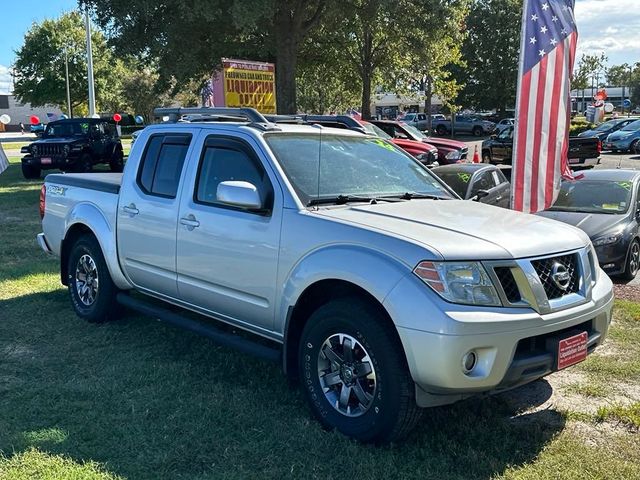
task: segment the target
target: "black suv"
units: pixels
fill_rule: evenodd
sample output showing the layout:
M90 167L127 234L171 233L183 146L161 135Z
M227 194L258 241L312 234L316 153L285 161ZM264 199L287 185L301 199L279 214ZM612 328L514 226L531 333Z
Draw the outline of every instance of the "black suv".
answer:
M41 139L21 149L21 153L27 153L22 159L22 171L25 178L30 179L39 177L42 169L51 169L56 168L64 171L79 172L89 172L95 164L109 163L112 172L121 172L123 168L123 148L114 123L103 119L85 118L74 118L51 122L46 126Z

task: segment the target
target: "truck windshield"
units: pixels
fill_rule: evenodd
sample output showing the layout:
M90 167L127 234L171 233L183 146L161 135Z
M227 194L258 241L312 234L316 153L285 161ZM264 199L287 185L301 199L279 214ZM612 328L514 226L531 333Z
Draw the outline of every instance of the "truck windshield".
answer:
M404 124L402 124L402 128L406 131L408 132L410 139L416 140L420 141L427 138L428 137L421 132L421 131L414 127L410 125Z
M47 125L44 134L45 137L69 137L86 135L89 128L89 124L85 122L66 122L62 123L51 123Z
M561 190L555 203L549 210L556 211L608 214L621 214L627 212L631 201L631 195L633 183L629 181L580 180L576 181L564 181L561 186Z
M368 133L387 140L392 138L392 137L375 125L367 122L363 122L362 125L366 132Z
M366 198L387 197L419 198L419 196L428 196L448 199L453 197L443 185L424 167L416 160L382 139L362 136L350 136L334 134L278 133L265 135L265 140L282 167L296 192L304 204L308 205L311 200L315 201L340 197Z

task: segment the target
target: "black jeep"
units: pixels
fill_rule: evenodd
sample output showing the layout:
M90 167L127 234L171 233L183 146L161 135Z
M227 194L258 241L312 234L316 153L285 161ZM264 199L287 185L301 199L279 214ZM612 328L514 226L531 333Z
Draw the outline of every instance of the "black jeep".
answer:
M46 126L41 139L22 148L21 152L26 154L22 159L22 171L25 178L30 179L39 177L42 169L57 169L74 172L89 172L95 164L108 163L112 172L121 172L123 168L123 149L114 123L103 119L85 118L74 118L51 122Z

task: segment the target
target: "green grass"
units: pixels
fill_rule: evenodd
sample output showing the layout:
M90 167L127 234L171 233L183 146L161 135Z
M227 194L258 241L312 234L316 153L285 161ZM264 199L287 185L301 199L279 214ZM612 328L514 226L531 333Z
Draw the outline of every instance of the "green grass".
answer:
M609 420L613 419L634 427L640 430L640 402L637 402L629 406L609 406L600 408L597 413L597 419L600 421Z
M25 181L20 175L19 158L12 157L9 170L0 175L0 398L0 479L187 479L376 478L439 479L640 478L640 461L637 444L629 444L626 431L605 438L607 449L587 443L573 427L583 418L549 409L521 415L500 396L473 399L456 405L428 410L415 432L402 444L383 447L361 445L333 432L324 432L312 418L298 389L287 382L277 366L216 345L208 340L145 317L129 315L116 322L97 326L80 321L73 313L65 289L59 284L58 261L39 251L34 238L40 230L37 203L41 181ZM620 322L612 327L612 337L631 327L625 314L633 315L635 304L620 303L617 314Z
M566 391L578 394L586 397L597 398L603 398L607 396L611 391L610 386L605 384L601 383L594 379L589 379L588 383L577 383L566 386Z

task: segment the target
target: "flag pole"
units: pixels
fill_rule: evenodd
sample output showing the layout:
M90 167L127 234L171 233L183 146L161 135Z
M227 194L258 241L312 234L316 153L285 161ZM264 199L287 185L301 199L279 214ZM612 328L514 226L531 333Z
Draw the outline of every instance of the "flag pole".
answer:
M511 184L510 199L510 208L514 210L514 201L515 197L514 193L516 176L514 175L516 171L519 160L516 154L518 150L518 133L520 106L520 92L524 68L524 57L526 37L526 21L528 13L528 0L523 0L523 10L521 22L521 36L518 71L518 76L516 94L516 103L514 115L513 139L512 158Z
M68 50L66 44L65 46L64 52L65 54L65 68L66 90L67 102L68 118L72 118L71 106L70 91L69 79L68 58Z
M89 104L89 116L92 117L95 115L95 93L94 86L93 65L92 54L91 31L90 21L88 7L85 10L85 19L86 39L87 61L88 86Z

